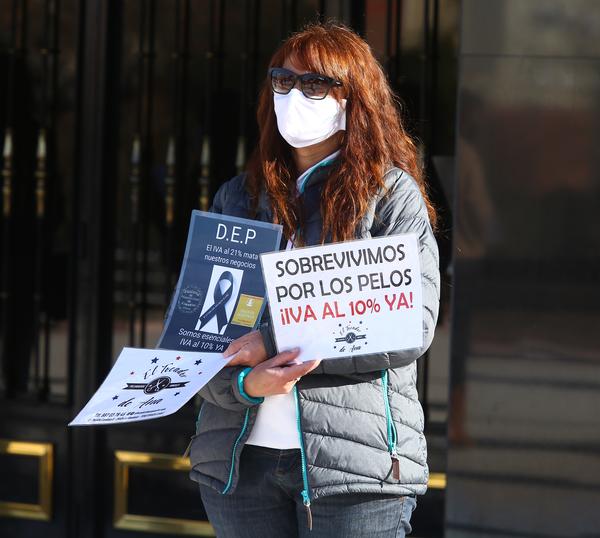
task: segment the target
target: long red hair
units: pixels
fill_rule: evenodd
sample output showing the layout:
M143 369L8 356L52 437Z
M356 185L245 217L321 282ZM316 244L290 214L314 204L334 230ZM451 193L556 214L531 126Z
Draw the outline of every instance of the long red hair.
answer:
M346 98L346 129L341 142L341 153L323 187L321 199L321 212L323 223L321 242L325 241L329 233L333 242L354 239L356 227L366 212L371 198L385 188L383 177L392 164L411 174L416 181L427 206L430 222L435 229L436 213L427 195L422 168L416 144L403 127L396 100L381 66L373 55L368 44L351 30L336 23L313 23L289 37L273 55L268 67L281 67L287 59L309 71L327 75L342 82L343 87L332 89L332 96ZM303 244L302 227L304 219L300 198L296 194L296 179L298 175L290 147L280 135L277 126L270 81L266 79L260 93L257 114L259 130L259 143L248 164L247 187L255 204L262 189L265 189L273 210L274 222L282 224L286 239L296 233L296 243Z

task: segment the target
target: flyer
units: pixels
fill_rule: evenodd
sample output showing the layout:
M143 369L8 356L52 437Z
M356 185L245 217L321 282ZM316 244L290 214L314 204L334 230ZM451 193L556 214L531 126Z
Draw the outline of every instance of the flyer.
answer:
M208 353L181 352L169 350L130 348L125 347L122 351L110 372L92 398L68 426L78 426L112 424L134 422L159 418L176 412L186 403L215 375L229 362L219 354Z
M279 352L294 347L300 347L299 360L328 359L422 347L423 332L422 293L418 240L416 234L403 234L262 254L260 258L267 290L274 336Z
M157 347L163 349L196 351L222 353L230 342L257 326L265 307L265 290L258 255L279 249L282 227L279 225L194 210L192 214L182 267L177 285Z

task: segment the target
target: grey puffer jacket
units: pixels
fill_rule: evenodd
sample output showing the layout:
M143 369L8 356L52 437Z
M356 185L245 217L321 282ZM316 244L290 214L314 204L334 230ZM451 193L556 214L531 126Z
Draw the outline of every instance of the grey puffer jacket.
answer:
M416 360L423 355L431 343L438 315L440 278L438 264L438 251L423 198L415 181L408 173L394 167L384 176L387 192L374 198L356 233L357 239L414 232L419 238L423 293L423 348L328 360L298 382L294 391L302 452L304 490L298 493L307 505L324 496L348 493L423 494L427 489L428 475L426 442L423 433L424 419L416 388ZM191 478L224 494L232 494L238 481L240 454L255 422L258 406L241 393L237 377L243 368L227 367L200 391L203 401L191 446ZM321 188L332 167L323 166L312 172L301 194L306 208L305 238L307 245L319 244L322 225L320 210ZM249 202L242 174L225 183L217 192L211 211L248 218ZM276 354L267 316L262 318L261 332L270 356ZM267 197L263 192L259 200L257 220L273 222ZM392 472L394 459L399 466L399 478Z

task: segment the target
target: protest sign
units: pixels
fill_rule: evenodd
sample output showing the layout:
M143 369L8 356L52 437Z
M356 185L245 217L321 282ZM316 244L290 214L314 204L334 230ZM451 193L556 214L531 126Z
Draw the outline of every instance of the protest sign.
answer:
M269 253L260 256L266 286L274 335L279 352L296 346L301 349L300 360L327 359L420 347L422 343L422 294L418 242L416 234L404 234Z
M107 377L88 403L69 425L74 426L97 425L123 423L154 419L169 415L177 411L186 403L215 375L226 365L227 361L221 354L185 352L169 350L139 349L126 347L122 351Z
M162 349L214 352L222 353L231 341L243 335L257 325L265 307L265 290L259 263L259 254L279 249L282 228L278 225L212 213L193 211L191 220L183 263L176 289L168 311L167 318L157 346Z

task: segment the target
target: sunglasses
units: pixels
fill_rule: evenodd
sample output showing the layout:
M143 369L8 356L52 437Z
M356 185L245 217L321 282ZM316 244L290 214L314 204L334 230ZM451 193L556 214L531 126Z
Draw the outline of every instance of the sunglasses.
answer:
M330 77L314 73L308 73L300 75L284 68L275 67L269 69L269 74L273 92L285 95L289 93L295 86L297 81L300 81L300 88L304 96L310 99L317 100L322 100L327 96L331 88L342 86L341 82Z

